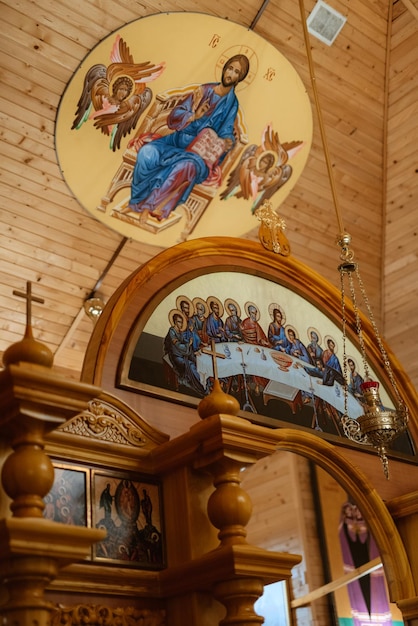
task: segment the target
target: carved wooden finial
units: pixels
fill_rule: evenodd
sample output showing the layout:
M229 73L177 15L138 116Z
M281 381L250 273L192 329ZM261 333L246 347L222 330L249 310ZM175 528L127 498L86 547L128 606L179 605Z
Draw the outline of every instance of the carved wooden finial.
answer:
M44 299L32 295L32 286L30 281L26 282L26 292L14 290L13 295L26 299L26 326L24 338L20 341L10 346L6 350L3 355L3 362L5 366L23 361L34 363L45 366L51 367L53 362L53 354L47 346L33 338L32 327L32 302L44 303Z

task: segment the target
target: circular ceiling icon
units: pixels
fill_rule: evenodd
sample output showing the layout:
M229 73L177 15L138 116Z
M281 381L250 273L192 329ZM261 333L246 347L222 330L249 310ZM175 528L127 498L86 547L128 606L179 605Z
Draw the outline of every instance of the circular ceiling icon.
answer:
M58 110L56 129L56 148L61 171L71 191L83 207L94 217L126 237L164 247L192 238L212 236L243 236L258 224L255 212L267 199L277 208L290 192L304 168L312 141L312 110L303 83L293 67L279 51L252 31L229 21L199 13L179 13L156 14L128 24L99 43L84 60L67 86Z

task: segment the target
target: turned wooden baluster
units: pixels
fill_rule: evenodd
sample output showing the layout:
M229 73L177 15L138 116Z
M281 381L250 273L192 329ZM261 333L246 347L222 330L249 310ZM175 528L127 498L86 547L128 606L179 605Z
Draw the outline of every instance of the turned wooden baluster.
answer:
M208 469L212 473L215 490L209 498L207 508L208 516L211 522L219 531L220 548L248 545L246 539L247 532L246 527L251 517L252 511L252 503L248 494L241 486L241 478L242 470L250 463L224 455L222 459L212 463ZM257 624L263 624L264 618L255 613L254 604L263 593L264 586L262 578L254 576L250 571L245 572L242 577L237 577L232 571L224 573L231 578L218 582L214 587L214 595L226 608L226 617L220 622L220 626L253 626ZM215 379L212 393L199 403L198 413L202 419L218 414L236 415L240 409L238 401L234 397L224 393L217 378ZM216 362L216 353L212 349L212 356L214 363L214 371L217 375Z
M50 626L55 608L45 597L45 589L58 574L60 568L72 562L80 561L89 555L92 544L105 536L103 530L61 524L43 518L44 503L43 499L51 489L54 479L54 469L51 461L44 450L44 438L52 430L62 424L90 401L96 391L87 386L72 384L52 372L53 356L48 347L33 338L31 323L31 301L44 302L31 295L31 286L28 282L26 293L17 292L13 294L25 297L27 302L27 324L23 339L7 348L3 356L4 369L0 371L0 438L13 450L5 460L1 474L2 485L5 492L11 499L10 509L13 516L0 519L0 584L2 588L0 612L3 626Z

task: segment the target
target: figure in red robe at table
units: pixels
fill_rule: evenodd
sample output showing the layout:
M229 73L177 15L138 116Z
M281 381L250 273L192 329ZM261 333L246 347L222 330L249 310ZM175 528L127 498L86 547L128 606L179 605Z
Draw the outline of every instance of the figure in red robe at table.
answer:
M251 303L247 303L245 307L248 317L244 319L241 325L241 330L244 342L251 344L256 344L265 347L271 347L269 340L258 322L260 316L259 311L255 304ZM254 382L256 395L259 395L260 391L260 386L263 390L269 381L266 378L254 375L252 378Z

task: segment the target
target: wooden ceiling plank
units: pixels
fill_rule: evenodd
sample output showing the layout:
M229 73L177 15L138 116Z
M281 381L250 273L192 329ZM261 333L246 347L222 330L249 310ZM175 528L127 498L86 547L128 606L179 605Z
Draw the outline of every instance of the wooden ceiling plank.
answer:
M408 10L414 18L414 19L418 21L418 10L411 0L401 0L404 5Z
M0 50L20 59L27 64L28 68L35 66L47 76L53 76L66 84L71 75L71 71L76 61L75 57L70 63L70 58L66 55L54 54L54 49L47 45L33 38L29 42L26 34L10 25L8 28L3 31L3 36L0 40Z
M65 83L59 80L54 76L49 76L46 78L45 73L41 71L36 67L31 68L29 79L27 65L20 58L12 56L4 51L0 51L0 66L8 68L3 70L5 78L9 76L8 81L4 80L5 83L9 82L16 90L20 90L26 97L32 93L27 86L34 85L42 95L42 98L46 97L55 103L59 100L65 87ZM14 77L12 81L10 75Z
M38 233L32 228L27 227L30 220L21 220L20 225L7 211L2 217L2 222L6 227L5 239L7 244L8 237L15 234L15 229L19 229L19 238L22 245L22 254L29 256L34 253L38 260L48 263L52 263L58 268L77 274L84 275L87 280L93 280L99 278L97 269L94 267L96 258L94 254L95 249L90 246L89 250L82 251L74 250L75 242L72 237L68 238L62 233L51 231L46 228L40 229ZM60 240L58 240L58 235L60 235Z

